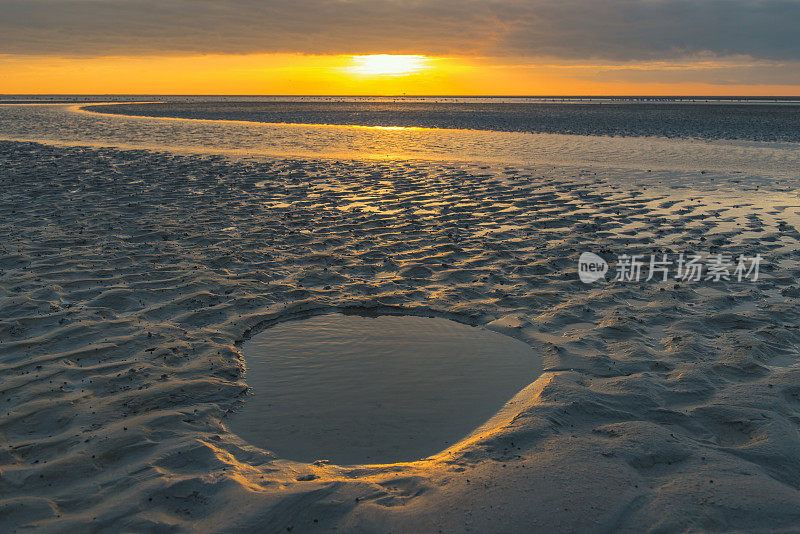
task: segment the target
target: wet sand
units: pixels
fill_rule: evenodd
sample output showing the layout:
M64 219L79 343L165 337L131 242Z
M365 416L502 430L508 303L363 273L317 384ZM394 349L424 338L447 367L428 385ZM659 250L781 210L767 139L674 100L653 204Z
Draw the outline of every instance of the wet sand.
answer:
M0 522L7 531L117 530L355 532L746 530L793 529L800 518L800 368L798 364L798 199L794 192L731 180L701 188L655 177L644 187L609 171L449 162L269 158L253 159L112 148L82 148L2 141L0 151ZM384 311L453 318L501 332L526 342L543 357L544 372L471 437L421 462L353 466L294 462L248 444L227 429L226 418L248 396L240 343L271 322L311 313L345 310ZM586 250L607 256L693 251L765 257L758 282L579 282L576 258Z

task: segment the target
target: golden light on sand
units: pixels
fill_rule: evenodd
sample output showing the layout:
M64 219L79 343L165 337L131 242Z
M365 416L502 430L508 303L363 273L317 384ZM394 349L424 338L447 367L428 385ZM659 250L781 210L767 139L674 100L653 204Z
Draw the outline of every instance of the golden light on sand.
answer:
M370 55L352 56L353 64L345 69L352 74L378 76L384 75L395 76L400 76L419 72L426 69L430 68L430 58L420 55L399 55L380 54L376 55Z

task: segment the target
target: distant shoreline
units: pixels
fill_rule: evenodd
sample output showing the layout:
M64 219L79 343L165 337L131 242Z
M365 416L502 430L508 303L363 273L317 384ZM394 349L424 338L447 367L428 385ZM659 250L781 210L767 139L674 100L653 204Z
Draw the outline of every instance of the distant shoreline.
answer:
M486 100L495 102L506 101L513 103L602 103L606 102L623 103L679 103L694 104L698 103L741 104L800 104L800 96L775 95L771 96L727 96L705 95L546 95L535 96L515 95L215 95L163 94L0 94L0 104L44 103L113 102L128 102L146 100L155 100L169 102L200 99L204 101L270 101L287 102L324 101L459 101L472 102Z

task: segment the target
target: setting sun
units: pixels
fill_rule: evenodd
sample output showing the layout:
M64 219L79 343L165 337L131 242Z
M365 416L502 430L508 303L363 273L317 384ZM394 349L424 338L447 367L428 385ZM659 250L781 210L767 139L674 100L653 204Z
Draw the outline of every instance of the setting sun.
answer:
M383 75L396 76L405 75L418 72L425 69L430 68L430 58L420 55L398 55L381 54L375 55L352 56L353 64L345 69L352 74L369 75Z

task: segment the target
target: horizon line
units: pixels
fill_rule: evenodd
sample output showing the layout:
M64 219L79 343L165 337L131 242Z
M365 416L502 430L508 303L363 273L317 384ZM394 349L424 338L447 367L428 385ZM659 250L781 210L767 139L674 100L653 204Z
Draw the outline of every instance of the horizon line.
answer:
M513 94L380 94L298 94L294 93L278 94L188 93L0 93L0 97L21 97L25 96L48 97L62 97L151 96L187 97L286 97L341 98L345 97L354 98L555 98L613 98L617 99L628 98L661 98L686 99L690 98L704 99L779 99L800 98L800 94L796 95L713 95L691 94L582 94L533 94L529 95Z

